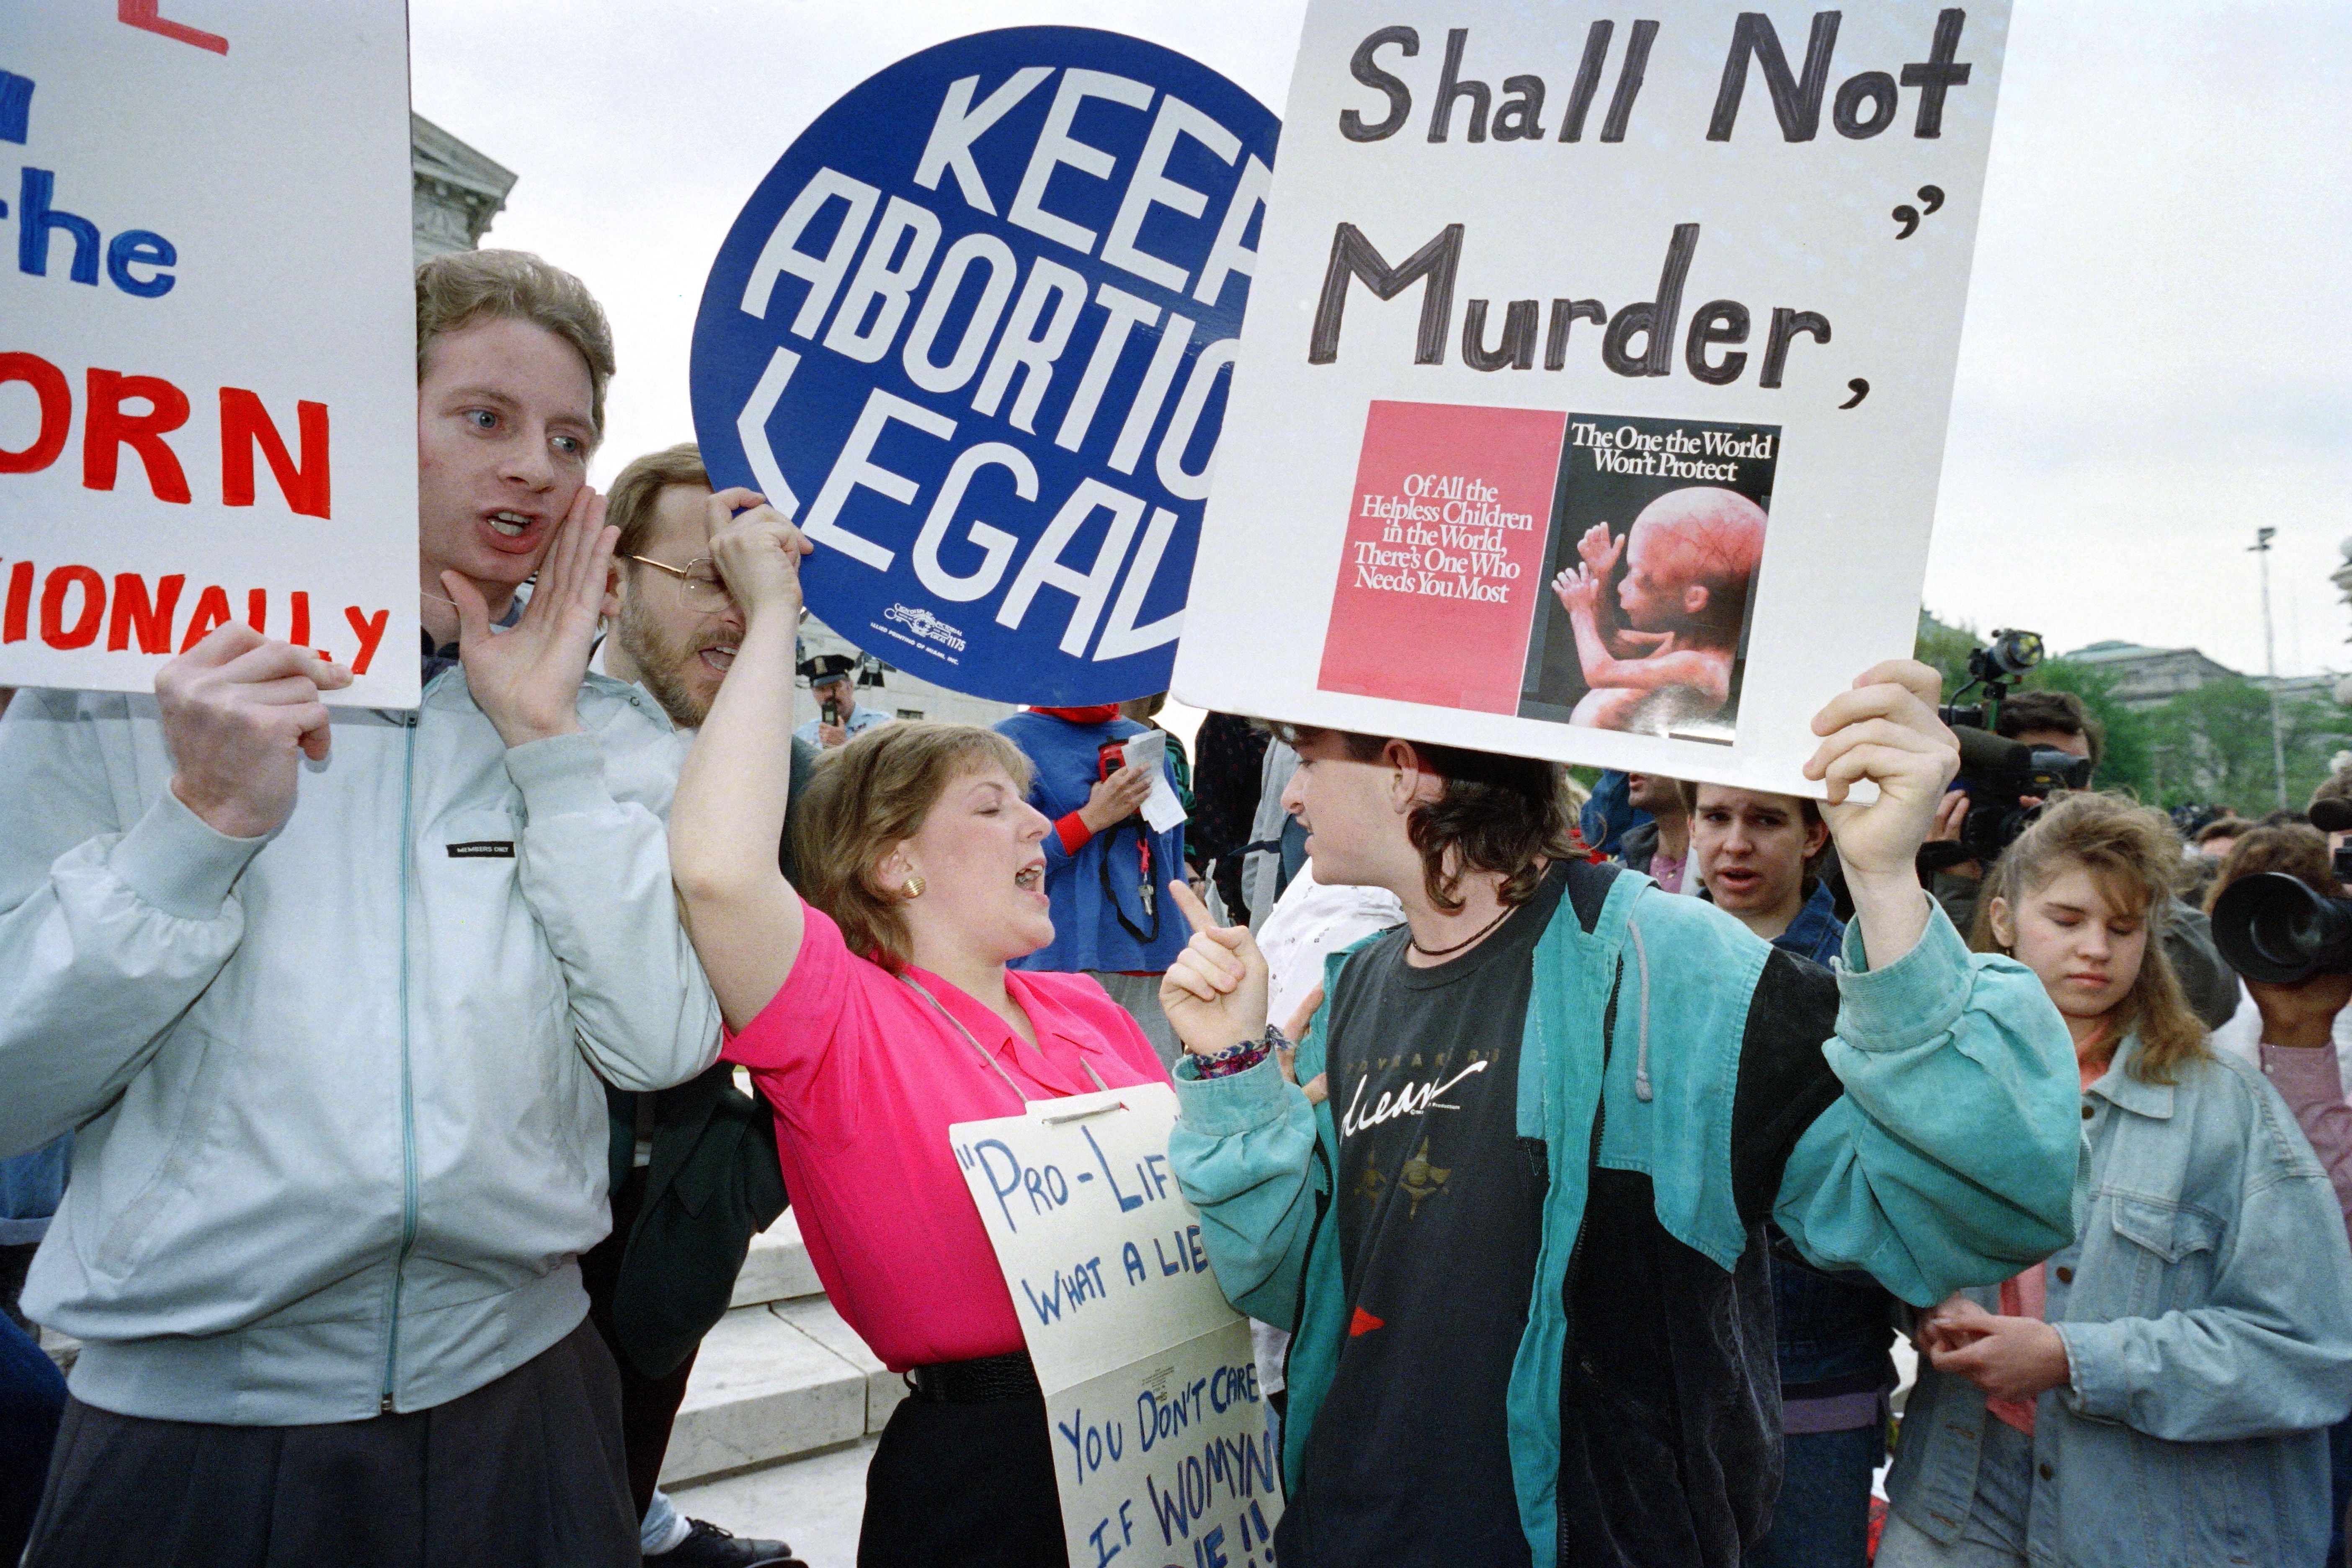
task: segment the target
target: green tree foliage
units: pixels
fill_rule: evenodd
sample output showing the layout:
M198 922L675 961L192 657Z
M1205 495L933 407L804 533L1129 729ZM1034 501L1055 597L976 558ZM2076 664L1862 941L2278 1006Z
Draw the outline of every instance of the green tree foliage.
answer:
M2242 678L2231 678L2179 694L2149 715L2153 744L2162 768L2164 804L2214 804L2227 805L2252 818L2276 808L2279 800L2271 735L2270 698L2260 687ZM2352 715L2328 702L2303 700L2280 703L2280 719L2285 751L2285 799L2289 809L2300 810L2327 773L2331 753L2347 743Z

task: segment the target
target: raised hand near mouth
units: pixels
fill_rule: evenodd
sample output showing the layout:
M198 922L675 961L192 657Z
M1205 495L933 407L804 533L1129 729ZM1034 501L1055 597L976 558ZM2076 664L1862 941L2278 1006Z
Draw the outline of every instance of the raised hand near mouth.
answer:
M604 525L604 499L583 485L558 528L537 575L534 591L516 625L502 632L492 627L485 600L473 584L454 572L443 572L441 581L459 612L461 657L471 695L509 747L578 731L577 696L594 643L609 564L618 531Z

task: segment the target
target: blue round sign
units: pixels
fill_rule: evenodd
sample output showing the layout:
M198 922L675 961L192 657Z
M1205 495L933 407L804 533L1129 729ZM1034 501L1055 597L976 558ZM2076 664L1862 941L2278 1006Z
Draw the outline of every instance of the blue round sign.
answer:
M1140 39L1087 28L1038 26L974 34L900 59L832 104L776 163L738 217L709 275L694 334L691 377L695 426L714 482L759 489L815 543L802 573L811 609L859 647L944 688L1001 700L1059 706L1117 701L1167 688L1255 252L1279 122L1248 93L1195 60Z

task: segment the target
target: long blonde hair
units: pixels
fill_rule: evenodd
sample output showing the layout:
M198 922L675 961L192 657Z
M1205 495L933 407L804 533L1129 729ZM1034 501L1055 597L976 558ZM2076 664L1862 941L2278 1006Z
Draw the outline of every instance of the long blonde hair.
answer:
M917 833L950 784L960 777L994 766L1003 768L1025 792L1033 776L1029 761L1010 740L978 725L904 720L872 728L822 757L794 816L793 847L802 895L840 924L847 946L897 973L911 962L910 940L898 891L877 887L875 873L890 848Z
M2058 795L1992 867L1978 903L1969 945L1979 952L2006 952L1992 929L1991 905L1999 899L2015 919L2025 899L2072 868L2084 868L2116 907L2142 911L2149 937L2137 977L2108 1016L2116 1040L2136 1031L2141 1045L2131 1072L2144 1082L2171 1084L2179 1065L2210 1056L2206 1028L2189 1009L2163 945L2175 878L2181 864L2181 841L2167 817L2116 793L2077 793Z

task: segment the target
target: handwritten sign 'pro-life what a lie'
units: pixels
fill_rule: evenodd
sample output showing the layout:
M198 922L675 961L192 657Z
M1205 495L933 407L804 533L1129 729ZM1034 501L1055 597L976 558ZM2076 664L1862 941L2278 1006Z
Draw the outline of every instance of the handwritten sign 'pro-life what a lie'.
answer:
M1166 1152L1177 1109L1172 1089L1156 1083L1032 1104L1024 1116L953 1125L949 1135L1005 1276L1044 1393L1071 1563L1272 1568L1271 1535L1281 1510L1278 1458L1267 1435L1246 1321L1229 1307L1209 1266L1196 1215L1178 1193Z

